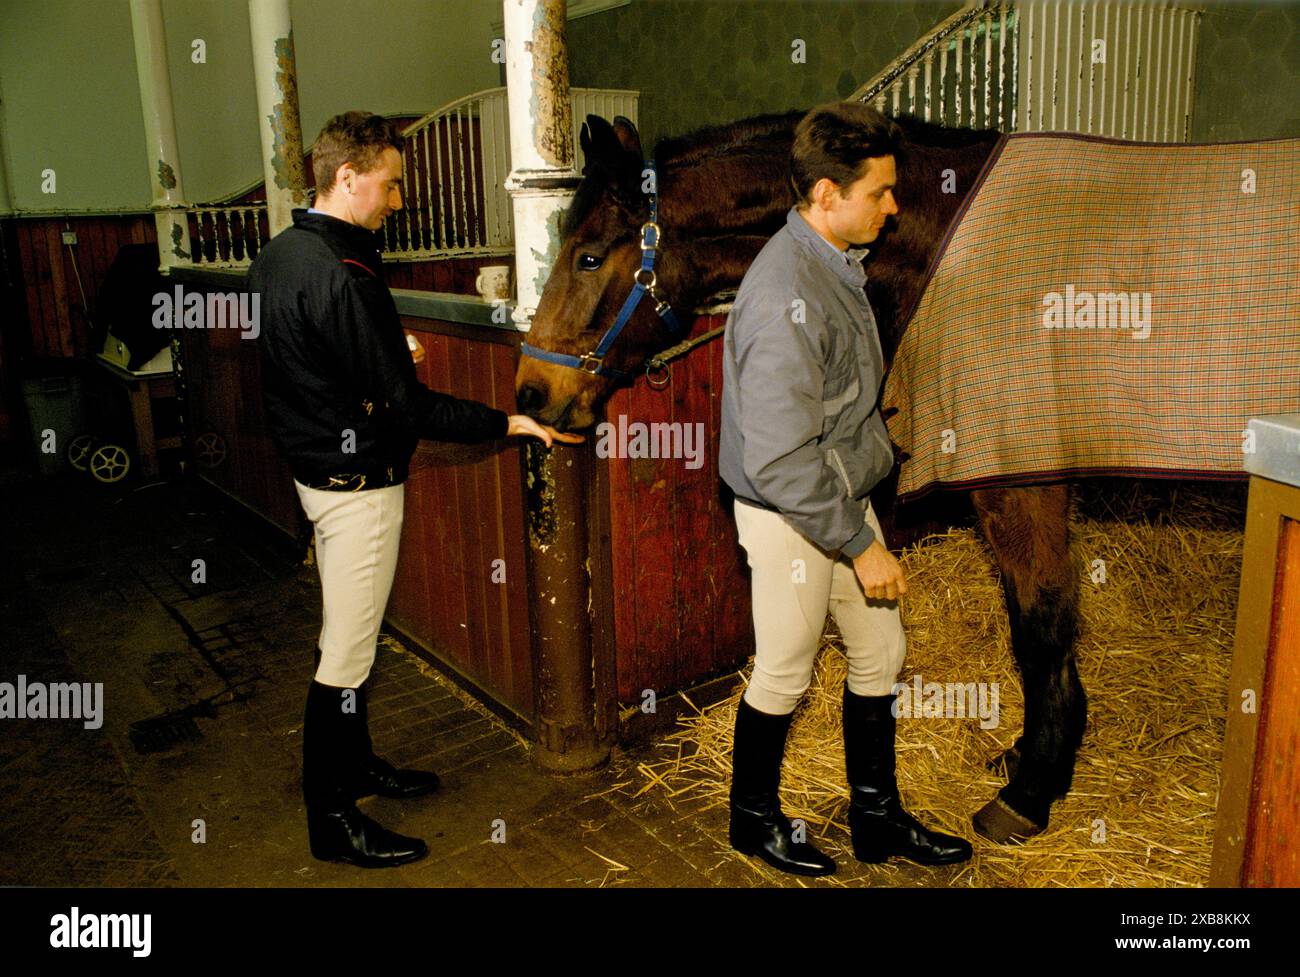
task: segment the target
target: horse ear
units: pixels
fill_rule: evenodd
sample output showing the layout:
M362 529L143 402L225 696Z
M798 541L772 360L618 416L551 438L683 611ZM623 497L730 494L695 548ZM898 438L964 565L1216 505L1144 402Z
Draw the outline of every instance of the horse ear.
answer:
M628 152L635 153L638 157L642 157L642 150L640 136L634 124L624 116L616 116L613 125L613 131L623 149Z
M597 115L589 114L584 128L589 130L589 139L582 145L589 164L595 160L613 160L620 151L618 138L609 122Z

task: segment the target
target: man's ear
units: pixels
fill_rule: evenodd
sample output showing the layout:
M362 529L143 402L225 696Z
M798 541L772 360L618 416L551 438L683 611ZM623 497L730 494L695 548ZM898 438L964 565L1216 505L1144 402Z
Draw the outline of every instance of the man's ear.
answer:
M350 161L345 161L339 165L335 172L335 181L332 192L346 192L350 184L354 182L356 177L356 170Z
M810 203L824 208L832 196L840 196L843 188L828 177L821 177L814 185L810 194Z

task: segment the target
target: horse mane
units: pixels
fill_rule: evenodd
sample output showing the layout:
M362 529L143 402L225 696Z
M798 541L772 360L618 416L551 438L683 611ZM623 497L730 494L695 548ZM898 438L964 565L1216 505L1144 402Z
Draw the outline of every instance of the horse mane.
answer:
M682 166L691 165L734 150L740 146L773 137L783 137L792 131L804 112L794 110L783 113L770 113L728 123L704 127L680 136L661 137L655 144L654 157L657 164L667 166Z
M764 159L770 157L771 142L789 141L795 125L804 113L792 110L784 113L771 113L717 125L707 126L679 136L662 137L655 142L653 159L661 173L684 170L733 154L745 154ZM588 160L584 175L561 225L562 237L568 238L600 202L606 190L612 188L616 195L631 201L639 198L640 165L635 166L635 180L630 180L631 171L623 172L613 160ZM786 165L783 157L779 165Z

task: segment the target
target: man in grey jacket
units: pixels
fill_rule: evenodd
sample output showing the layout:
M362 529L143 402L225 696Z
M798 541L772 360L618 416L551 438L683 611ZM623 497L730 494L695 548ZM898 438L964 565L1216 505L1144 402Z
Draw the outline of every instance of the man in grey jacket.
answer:
M720 474L736 495L735 518L751 571L756 645L755 668L738 709L733 757L730 836L732 846L784 871L807 875L831 874L836 864L797 833L781 810L778 797L780 767L793 711L808 685L828 610L835 615L850 664L844 695L844 743L851 798L849 817L855 856L876 863L898 854L924 864L949 864L970 858L969 842L925 829L901 805L894 774L894 686L906 650L897 601L907 590L902 569L886 546L867 494L893 468L892 448L876 402L884 367L880 339L864 290L863 252L897 208L893 195L898 129L890 120L859 102L817 106L798 125L791 153L791 178L797 200L784 226L759 253L742 282L725 330Z

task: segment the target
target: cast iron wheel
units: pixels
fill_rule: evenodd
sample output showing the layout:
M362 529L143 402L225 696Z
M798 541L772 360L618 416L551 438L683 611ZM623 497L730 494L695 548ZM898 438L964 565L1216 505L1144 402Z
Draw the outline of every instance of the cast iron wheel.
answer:
M121 481L130 469L130 456L122 446L111 444L105 444L100 446L90 455L89 466L92 476L101 483L110 484Z
M213 469L219 466L226 458L226 444L221 435L215 432L207 432L197 437L194 443L195 460L202 466L209 469Z
M93 443L92 435L82 434L74 438L70 443L67 450L67 459L74 469L80 472L85 472L88 468L88 460Z

